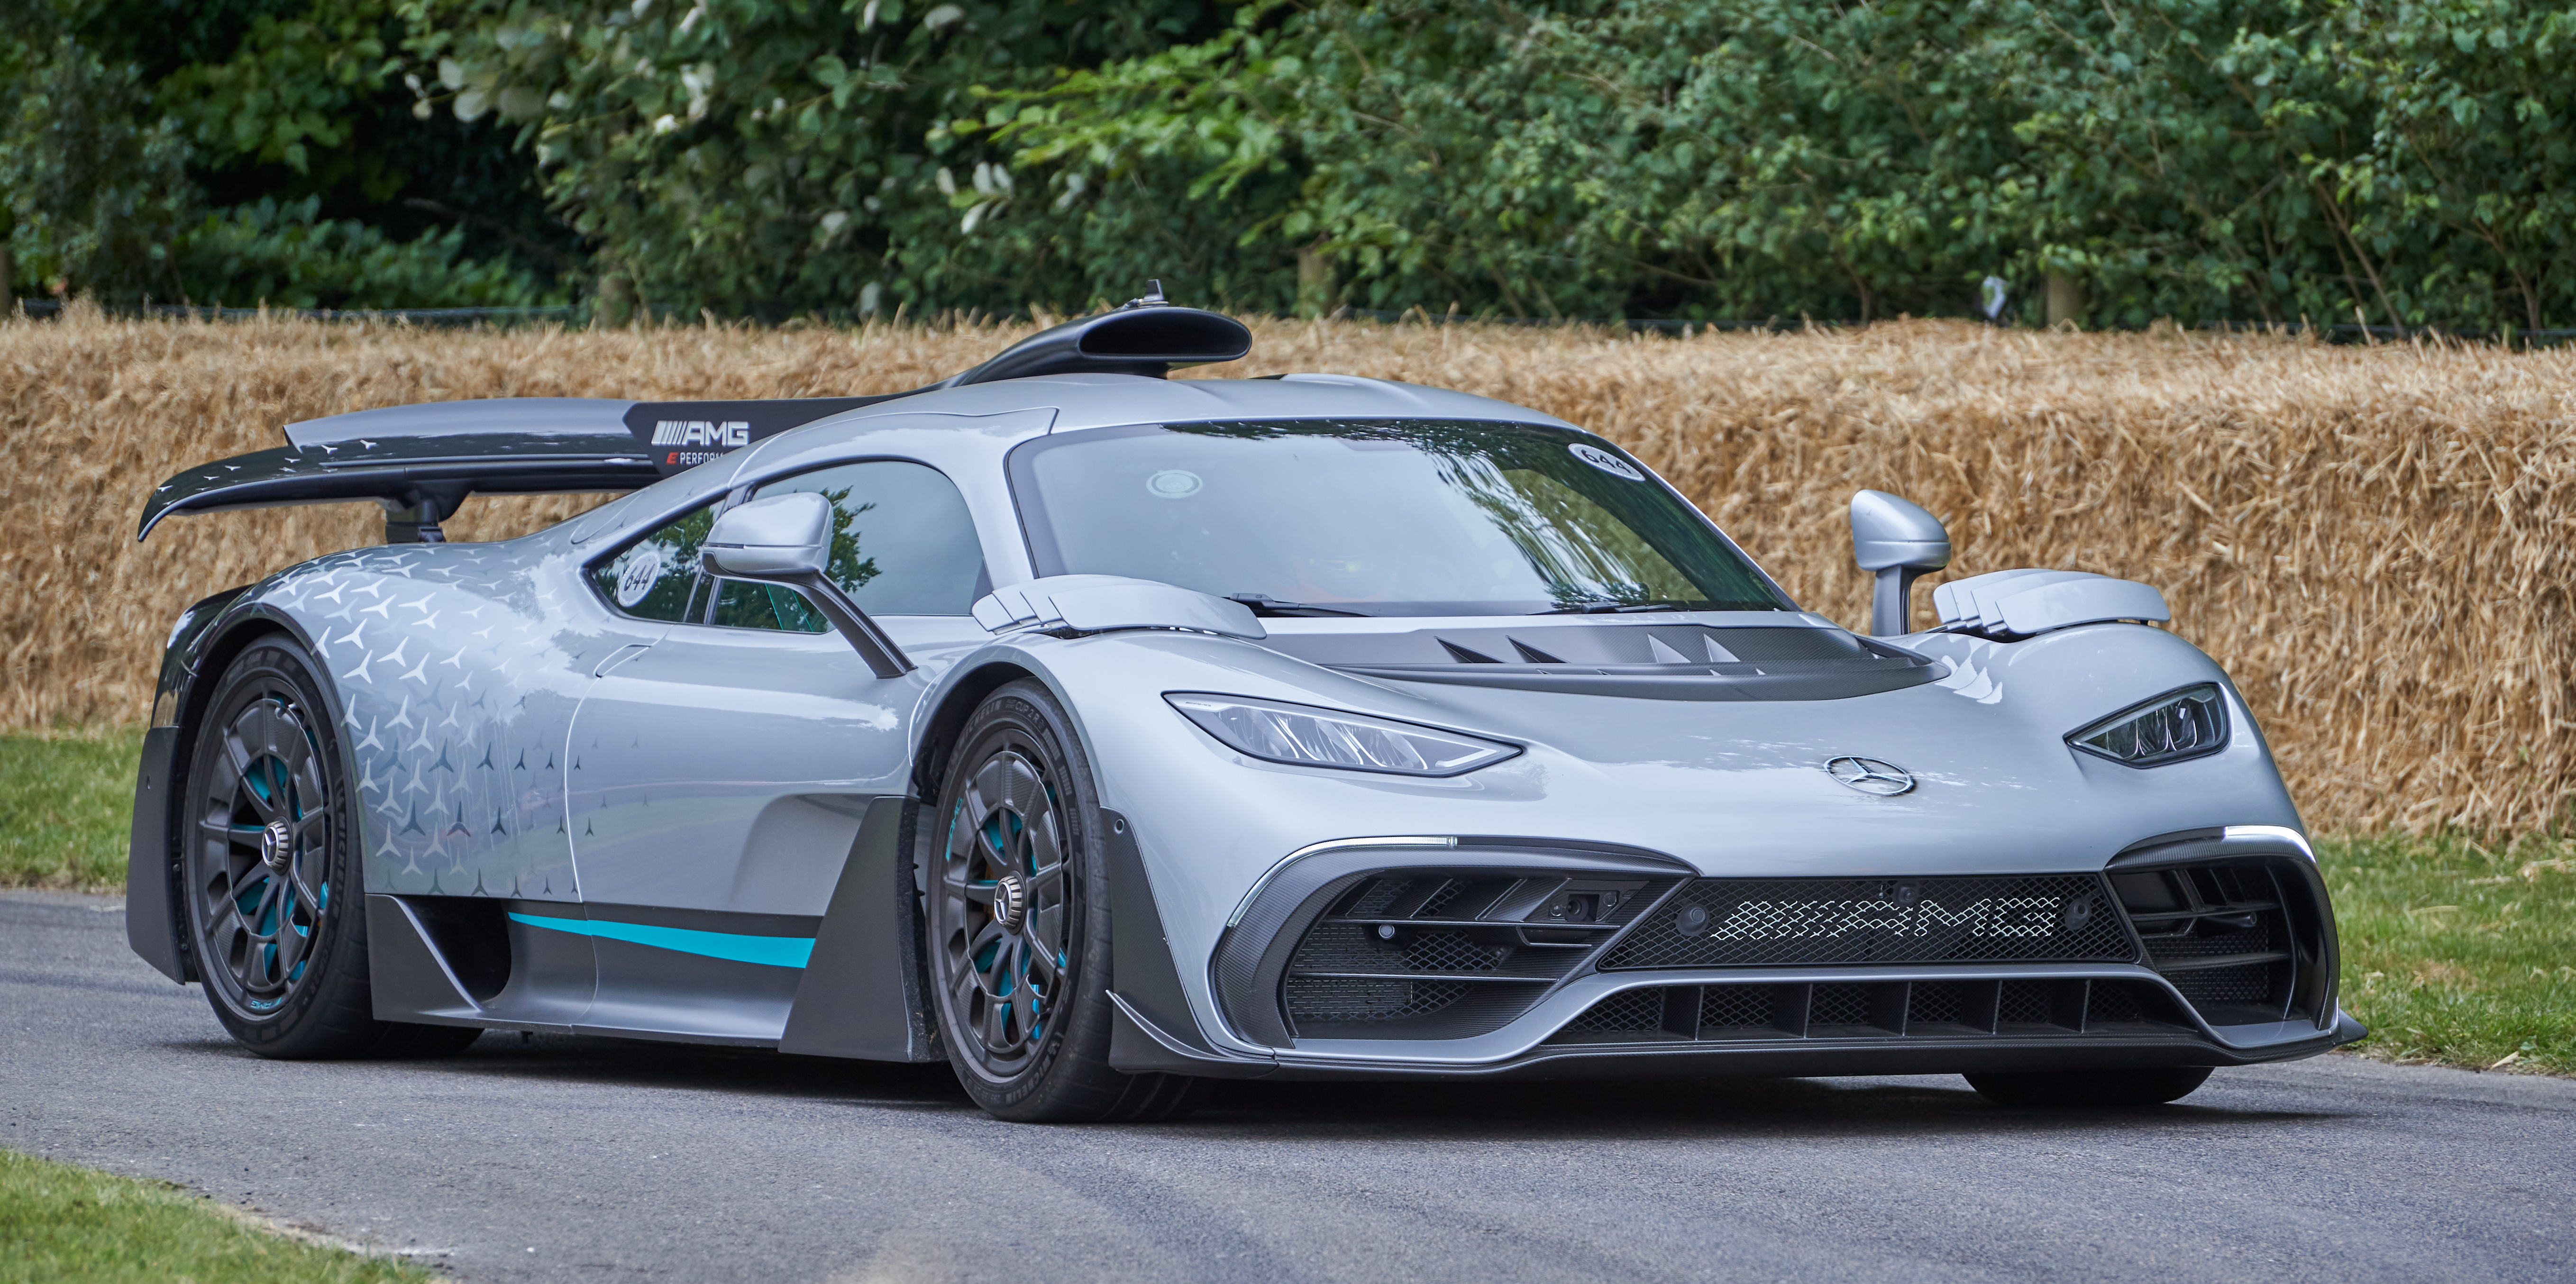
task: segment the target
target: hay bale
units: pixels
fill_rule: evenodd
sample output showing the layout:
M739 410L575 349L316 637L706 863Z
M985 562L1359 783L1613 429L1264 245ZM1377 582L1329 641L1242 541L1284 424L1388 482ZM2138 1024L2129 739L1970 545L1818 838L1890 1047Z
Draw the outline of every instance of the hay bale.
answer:
M1460 388L1554 412L1630 446L1712 514L1811 608L1857 625L1867 620L1867 579L1850 564L1843 504L1861 486L1905 493L1949 520L1959 551L1952 575L2036 564L2139 578L2166 590L2176 628L2226 664L2258 713L2308 818L2321 829L2536 829L2564 821L2576 784L2576 553L2576 349L2517 354L2480 346L2335 347L2267 336L2027 333L1955 323L1903 322L1844 332L1654 336L1577 329L1260 321L1252 359L1200 374L1333 371ZM899 391L974 363L1027 330L1007 326L423 332L399 326L118 321L77 308L59 322L0 321L0 405L18 449L0 484L0 581L16 589L1 607L0 727L141 719L168 624L190 600L325 551L373 542L382 527L372 505L217 514L175 523L139 547L131 531L148 489L185 465L276 444L286 421L409 401L495 396L776 397ZM564 518L588 499L476 499L448 526L455 539L498 538Z

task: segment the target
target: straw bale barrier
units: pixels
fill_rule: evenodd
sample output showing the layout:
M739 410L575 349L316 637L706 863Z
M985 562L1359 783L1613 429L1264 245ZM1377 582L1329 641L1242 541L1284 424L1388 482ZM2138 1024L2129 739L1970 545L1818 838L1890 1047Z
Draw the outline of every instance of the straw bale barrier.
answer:
M1852 332L1671 338L1576 330L1263 322L1246 373L1331 370L1461 388L1544 409L1622 441L1707 509L1811 607L1856 625L1867 618L1866 578L1850 565L1843 506L1859 486L1903 492L1950 521L1960 574L2035 564L2138 578L2162 587L2177 610L2173 627L2227 664L2263 721L2303 809L2319 828L2526 830L2564 825L2576 787L2576 349L2517 354L2481 347L2334 347L2263 337L2041 334L1909 321ZM308 507L175 520L141 546L132 535L147 490L184 465L276 444L284 422L394 403L490 396L780 397L901 390L974 363L1022 331L997 326L430 333L352 324L123 322L77 313L59 322L0 321L0 407L13 449L0 479L1 728L135 721L146 711L156 652L175 613L194 598L326 551L374 541L382 527L372 506ZM475 500L449 527L457 538L499 538L572 513L589 499Z

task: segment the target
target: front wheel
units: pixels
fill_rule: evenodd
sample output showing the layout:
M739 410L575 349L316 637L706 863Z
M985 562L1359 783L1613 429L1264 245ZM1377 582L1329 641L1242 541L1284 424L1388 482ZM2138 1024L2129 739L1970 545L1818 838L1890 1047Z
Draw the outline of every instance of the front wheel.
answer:
M1974 1090L1994 1103L2006 1106L2134 1107L2167 1104L2197 1090L2212 1075L2211 1067L2164 1067L2160 1068L2030 1072L1974 1073L1963 1076Z
M1194 1080L1165 1074L1128 1075L1110 1067L1110 908L1096 792L1070 719L1042 685L1026 680L1001 687L974 712L956 740L926 837L926 949L941 1042L966 1092L989 1114L1013 1121L1143 1121L1175 1118L1193 1105Z
M357 840L337 726L322 695L320 669L302 647L280 636L253 642L226 670L191 743L185 783L179 866L188 937L203 988L219 1020L238 1042L264 1057L433 1056L462 1049L479 1035L479 1029L382 1022L373 1018Z

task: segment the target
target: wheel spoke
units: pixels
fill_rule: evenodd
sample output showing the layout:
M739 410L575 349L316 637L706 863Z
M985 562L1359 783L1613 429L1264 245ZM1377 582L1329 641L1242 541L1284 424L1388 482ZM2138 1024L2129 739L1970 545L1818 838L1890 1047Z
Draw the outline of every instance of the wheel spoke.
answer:
M1020 1039L1025 1042L1031 1039L1037 1024L1038 1010L1038 992L1024 984L1011 995L1011 1012L1015 1016Z
M1009 1010L1007 1001L999 999L988 999L984 1008L981 1035L986 1048L995 1052L1007 1051L1009 1045L1007 1041L1004 1022Z
M283 928L284 917L288 907L284 900L285 895L284 880L269 872L262 880L260 894L255 908L245 919L245 929L254 940L273 941ZM273 913L276 917L277 925L267 925Z
M948 853L953 861L971 860L981 846L975 836L987 811L976 788L970 782L952 818L949 832Z
M306 878L303 867L304 863L303 856L319 855L308 851L289 864L286 875L293 898L288 910L296 906L306 909L313 915L317 928L323 909L319 893Z
M1010 808L1022 817L1036 816L1048 810L1048 802L1042 777L1026 760L1016 755L1011 755L1007 777L1009 793L1007 801Z
M1027 912L1024 932L1043 949L1051 953L1060 952L1065 943L1064 925L1065 909L1060 901L1041 905L1033 905Z
M997 922L988 921L970 940L963 952L963 960L967 968L981 978L993 973L1001 954L997 952L995 965L980 966L974 961L988 944L1006 940L1007 934Z
M295 795L295 820L298 825L324 813L327 802L326 790L319 776L319 765L299 735L296 742L298 754L290 760L289 776Z
M1016 756L1005 754L997 754L985 762L977 771L970 784L968 815L977 818L978 822L999 807L1009 806L1012 796L1011 768Z
M1028 826L1028 872L1034 876L1064 865L1064 845L1056 837L1056 812L1043 810Z
M281 916L276 937L277 948L276 967L280 981L293 976L295 964L302 960L308 949L310 938L293 923L291 909L281 906Z
M263 764L257 761L238 736L227 735L225 739L225 747L236 784L233 792L264 820L280 819L280 810L271 799L263 797L258 786L253 783L253 770L264 770Z
M229 967L232 953L241 943L243 928L237 915L221 917L206 926L205 935L210 960Z

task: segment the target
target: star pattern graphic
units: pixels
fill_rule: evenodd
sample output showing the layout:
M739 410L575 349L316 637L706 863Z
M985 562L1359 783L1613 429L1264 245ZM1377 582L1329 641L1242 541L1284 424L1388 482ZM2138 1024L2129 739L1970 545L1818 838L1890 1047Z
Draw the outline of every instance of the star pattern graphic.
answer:
M591 675L562 640L561 592L538 584L542 569L476 544L361 549L329 555L279 573L252 590L257 599L303 624L342 699L343 733L353 758L369 887L405 893L507 895L537 899L576 899L565 772L558 764L574 709Z

